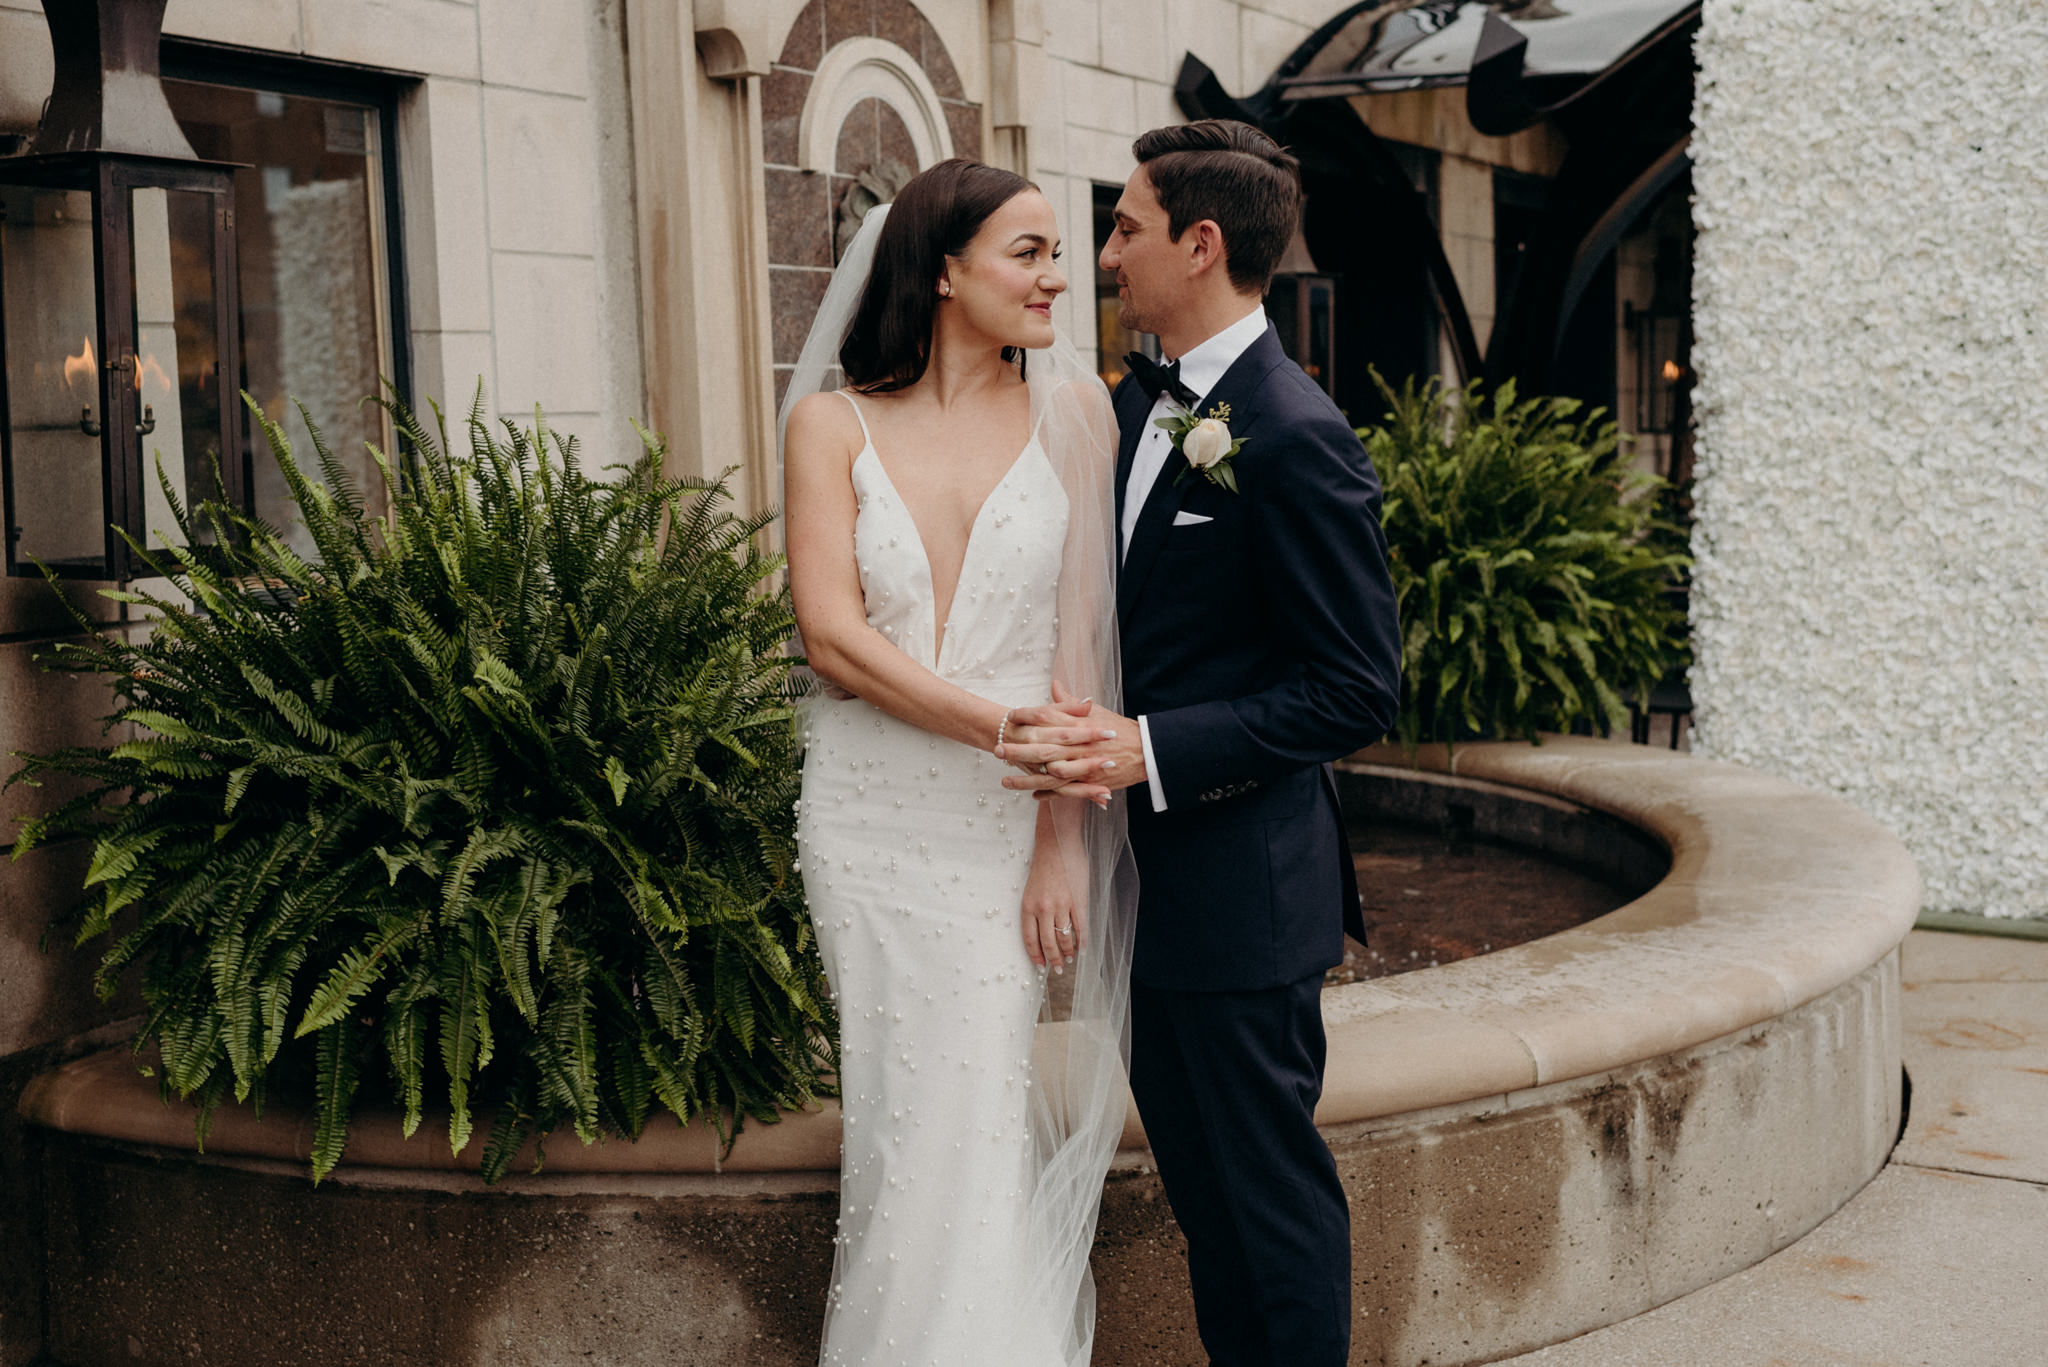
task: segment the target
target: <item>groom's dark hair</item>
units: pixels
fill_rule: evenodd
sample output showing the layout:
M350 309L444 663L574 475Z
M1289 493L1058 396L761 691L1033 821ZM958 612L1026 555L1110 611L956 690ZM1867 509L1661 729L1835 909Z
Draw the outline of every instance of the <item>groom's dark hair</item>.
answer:
M1229 280L1242 292L1263 292L1298 227L1302 201L1299 163L1271 138L1245 122L1207 118L1193 123L1158 128L1142 134L1133 144L1134 157L1145 168L1155 194L1167 214L1170 239L1178 241L1187 229L1204 220L1214 220L1223 236Z

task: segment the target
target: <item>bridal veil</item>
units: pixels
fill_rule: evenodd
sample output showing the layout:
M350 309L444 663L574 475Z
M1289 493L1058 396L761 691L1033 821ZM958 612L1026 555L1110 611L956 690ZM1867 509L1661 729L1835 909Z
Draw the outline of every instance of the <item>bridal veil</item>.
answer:
M1035 1156L1025 1215L1031 1233L1032 1285L997 1289L1059 1323L1063 1367L1084 1367L1091 1353L1095 1305L1089 1262L1105 1175L1125 1127L1127 1100L1129 973L1137 884L1125 834L1124 795L1119 792L1106 811L1073 799L1053 798L1068 808L1060 822L1064 862L1086 916L1087 946L1050 991L1034 1032L1030 1107ZM1033 428L1068 497L1069 513L1058 586L1058 639L1053 676L1070 691L1121 713L1122 686L1115 601L1116 546L1113 487L1117 434L1107 391L1064 336L1050 347L1028 351L1025 367ZM792 405L810 393L840 386L839 354L866 289L888 205L870 211L833 276L789 385L778 418L778 447Z

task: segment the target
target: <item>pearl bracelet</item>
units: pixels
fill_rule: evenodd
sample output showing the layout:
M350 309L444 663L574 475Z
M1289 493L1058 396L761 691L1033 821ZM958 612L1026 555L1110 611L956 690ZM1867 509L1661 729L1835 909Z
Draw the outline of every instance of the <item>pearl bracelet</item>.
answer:
M1007 729L1014 709L1007 709L999 725L997 739L992 753L1000 751L1004 745Z

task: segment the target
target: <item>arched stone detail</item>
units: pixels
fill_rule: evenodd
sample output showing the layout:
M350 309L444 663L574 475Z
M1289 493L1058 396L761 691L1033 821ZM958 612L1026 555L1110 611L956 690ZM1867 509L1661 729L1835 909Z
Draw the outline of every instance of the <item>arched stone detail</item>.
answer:
M849 114L867 99L877 99L900 116L916 156L917 171L953 155L953 138L938 94L919 62L901 47L876 37L858 37L843 41L826 53L815 75L800 118L798 134L798 168L811 172L834 171L839 130Z
M859 193L863 177L889 181L889 163L900 163L912 172L944 155L983 156L983 106L968 97L969 83L937 26L912 0L806 0L761 86L762 133L776 402L822 297L836 258L837 228L850 193ZM947 134L928 138L935 156L925 156L912 132L928 118ZM878 57L891 48L880 68L859 69L863 55Z

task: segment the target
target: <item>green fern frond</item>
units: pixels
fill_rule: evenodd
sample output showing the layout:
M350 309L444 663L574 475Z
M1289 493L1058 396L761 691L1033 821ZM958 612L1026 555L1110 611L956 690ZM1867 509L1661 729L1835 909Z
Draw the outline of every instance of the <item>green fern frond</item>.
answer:
M533 1136L638 1134L654 1107L734 1128L825 1093L836 1070L836 1024L793 866L796 767L789 601L756 538L773 514L734 515L724 482L666 477L658 437L628 467L592 474L572 440L493 418L480 388L457 430L437 405L429 422L386 400L399 445L370 452L376 479L355 488L317 428L303 468L278 425L250 406L315 549L303 557L262 521L220 505L173 509L186 543L137 549L167 583L120 591L152 620L148 637L105 636L88 620L43 663L107 681L113 717L137 729L107 745L26 757L11 783L74 775L86 788L24 827L15 852L70 835L93 842L86 897L60 921L83 941L110 936L95 983L110 996L138 968L146 1010L140 1039L161 1049L161 1086L196 1103L201 1132L217 1105L293 1094L316 1111L315 1175L339 1162L356 1098L366 1087L400 1110L405 1134L421 1125L430 1091L449 1105L449 1141L460 1152L490 1115L479 1167L494 1180ZM362 1080L366 1047L388 1064Z

